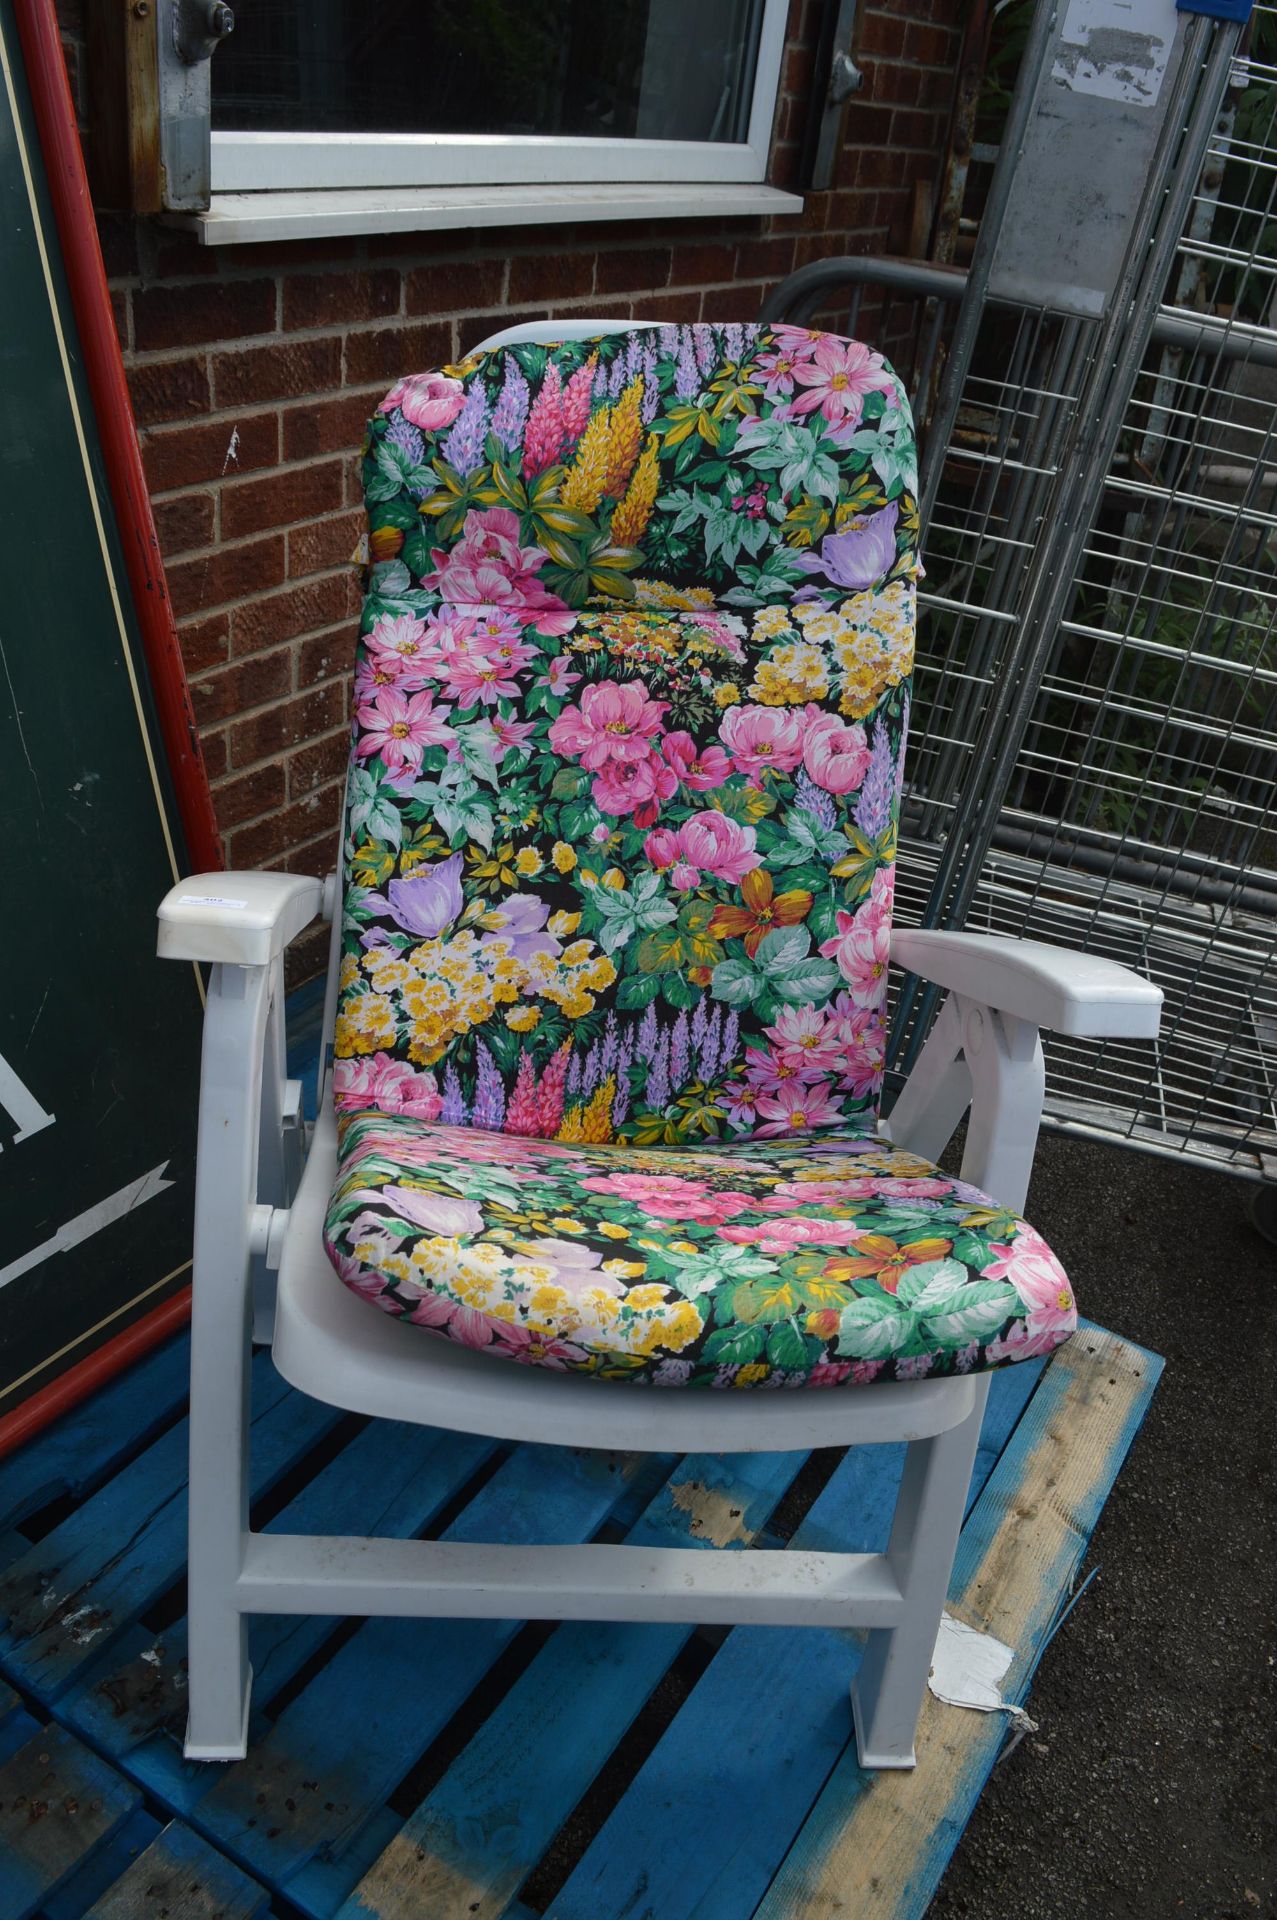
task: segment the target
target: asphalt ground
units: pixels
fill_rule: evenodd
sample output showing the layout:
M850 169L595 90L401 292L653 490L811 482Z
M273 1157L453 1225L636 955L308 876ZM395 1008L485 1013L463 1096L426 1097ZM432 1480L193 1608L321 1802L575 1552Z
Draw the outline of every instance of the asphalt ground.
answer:
M931 1920L1250 1920L1277 1912L1277 1481L1274 1459L1277 1392L1277 1250L1249 1223L1249 1185L1196 1163L1160 1160L1084 1140L1043 1135L1026 1213L1062 1257L1086 1316L1164 1355L1166 1370L1101 1518L1078 1578L1098 1573L1042 1658L1027 1705L1040 1726L996 1766L929 1911Z

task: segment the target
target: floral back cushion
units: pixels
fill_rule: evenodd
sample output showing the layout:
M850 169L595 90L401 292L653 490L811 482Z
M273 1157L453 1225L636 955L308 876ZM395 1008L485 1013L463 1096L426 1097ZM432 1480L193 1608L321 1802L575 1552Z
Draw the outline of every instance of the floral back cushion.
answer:
M790 327L640 329L575 344L511 347L397 384L373 420L364 464L372 569L359 640L345 844L345 916L335 1084L339 1109L395 1113L568 1142L662 1144L873 1129L880 1083L893 865L913 653L916 511L912 421L894 373L861 344Z

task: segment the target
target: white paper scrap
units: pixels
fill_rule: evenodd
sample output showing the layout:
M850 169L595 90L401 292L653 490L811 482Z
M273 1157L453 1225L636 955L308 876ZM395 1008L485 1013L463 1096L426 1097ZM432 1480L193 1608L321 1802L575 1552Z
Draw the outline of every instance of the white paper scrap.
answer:
M1013 1650L990 1634L982 1633L944 1612L933 1656L928 1685L932 1695L947 1704L985 1712L1003 1712L1027 1730L1037 1729L1024 1710L1004 1700L999 1685L1014 1657Z

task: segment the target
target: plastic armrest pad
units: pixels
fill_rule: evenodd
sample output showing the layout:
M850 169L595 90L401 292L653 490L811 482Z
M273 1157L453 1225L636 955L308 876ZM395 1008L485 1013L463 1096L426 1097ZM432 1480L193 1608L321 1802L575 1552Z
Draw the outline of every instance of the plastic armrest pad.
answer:
M246 965L268 965L323 910L323 883L312 877L264 871L225 871L192 876L172 888L159 907L158 953L165 958Z
M1137 973L1103 957L999 935L896 928L891 937L891 961L923 979L1042 1028L1076 1036L1155 1039L1159 1029L1163 995L1161 989Z

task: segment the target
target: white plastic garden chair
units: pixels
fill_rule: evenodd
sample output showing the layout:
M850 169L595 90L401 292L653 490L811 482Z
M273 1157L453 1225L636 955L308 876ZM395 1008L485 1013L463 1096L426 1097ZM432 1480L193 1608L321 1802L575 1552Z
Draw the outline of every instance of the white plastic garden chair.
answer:
M337 1283L320 1239L338 1152L330 1083L322 1067L318 1120L308 1141L298 1084L285 1078L283 952L316 917L340 921L338 882L267 872L217 872L182 881L160 906L160 955L210 965L204 1038L195 1219L190 1445L189 1716L185 1752L192 1759L229 1760L246 1754L251 1679L245 1627L252 1613L428 1616L862 1626L869 1636L851 1696L860 1758L866 1768L908 1768L987 1397L988 1373L807 1393L650 1392L507 1364L398 1326ZM271 1341L277 1370L298 1390L339 1409L501 1439L610 1450L732 1453L907 1442L906 1466L885 1553L723 1552L602 1545L485 1545L253 1532L248 1519L249 1366L253 1341ZM1074 1036L1152 1038L1158 1030L1161 990L1109 960L995 936L896 929L890 958L948 995L883 1133L934 1162L969 1109L962 1177L1018 1212L1026 1197L1044 1095L1042 1028ZM483 344L590 338L629 323L590 321L517 328ZM320 1063L333 1040L339 944L334 927Z

